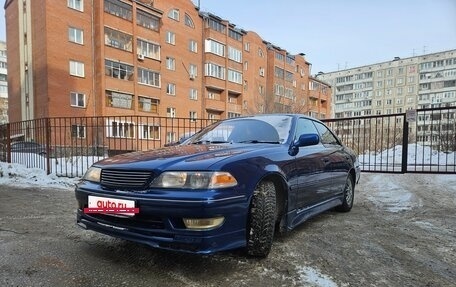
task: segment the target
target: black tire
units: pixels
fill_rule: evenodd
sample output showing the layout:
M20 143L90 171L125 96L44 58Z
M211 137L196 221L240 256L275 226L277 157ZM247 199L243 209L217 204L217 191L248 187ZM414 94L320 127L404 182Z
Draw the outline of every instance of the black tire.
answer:
M267 257L271 249L274 235L275 223L277 214L276 205L276 192L274 183L270 181L262 181L256 186L253 196L247 224L247 253L252 256L259 257Z
M336 210L340 212L348 212L352 209L353 205L354 197L354 185L353 181L352 176L349 175L347 178L346 184L344 188L344 196L342 204L340 206L336 207Z

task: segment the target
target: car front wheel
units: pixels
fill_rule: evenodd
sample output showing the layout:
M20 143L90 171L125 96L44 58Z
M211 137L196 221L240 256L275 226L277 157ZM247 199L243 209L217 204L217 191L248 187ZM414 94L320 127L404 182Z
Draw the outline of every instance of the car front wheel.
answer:
M247 226L247 253L252 256L261 257L266 257L269 253L271 249L273 240L276 217L276 192L274 183L270 181L262 181L256 186L253 196L251 204Z
M346 184L344 188L344 196L342 204L336 208L337 211L344 212L348 212L352 209L354 198L354 185L352 177L349 175L347 178Z

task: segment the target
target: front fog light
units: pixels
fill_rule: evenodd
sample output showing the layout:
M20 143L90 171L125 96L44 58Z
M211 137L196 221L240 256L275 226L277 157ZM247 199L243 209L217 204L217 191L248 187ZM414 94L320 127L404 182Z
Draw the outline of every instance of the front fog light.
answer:
M224 217L217 217L213 218L183 218L183 221L187 229L196 229L200 230L216 228L222 225L224 221Z

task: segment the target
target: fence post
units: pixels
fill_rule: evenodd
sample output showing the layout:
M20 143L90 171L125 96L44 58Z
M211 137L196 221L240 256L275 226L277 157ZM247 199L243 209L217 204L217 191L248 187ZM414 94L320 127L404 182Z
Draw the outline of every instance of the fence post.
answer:
M51 173L50 157L51 149L51 141L50 122L50 118L45 118L45 129L46 147L46 171L48 175Z
M7 123L6 126L6 135L5 133L6 141L6 159L8 163L11 163L11 128L10 123Z
M406 173L407 172L408 160L408 143L409 129L409 125L406 116L406 114L404 114L403 119L403 132L402 151L402 160L401 171L402 173Z

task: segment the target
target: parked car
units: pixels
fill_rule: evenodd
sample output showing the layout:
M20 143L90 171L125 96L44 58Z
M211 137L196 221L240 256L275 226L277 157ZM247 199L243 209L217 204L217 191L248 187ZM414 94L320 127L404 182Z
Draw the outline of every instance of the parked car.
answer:
M30 141L17 141L19 142L15 142L11 143L11 152L28 153L33 153L42 155L46 154L46 147L36 142Z
M144 152L135 152L105 159L91 166L75 189L75 195L78 203L77 222L81 227L116 237L147 244L153 247L206 254L229 249L244 248L249 255L264 257L270 252L275 231L283 232L291 230L309 218L332 208L347 213L353 206L354 188L360 177L360 171L356 155L349 149L319 120L300 115L271 114L228 119L209 126L181 145ZM89 212L91 207L127 207L136 208L129 213L110 213L106 208L97 213Z

